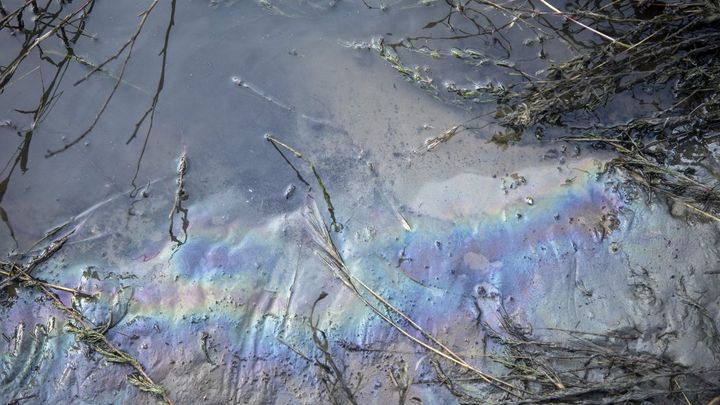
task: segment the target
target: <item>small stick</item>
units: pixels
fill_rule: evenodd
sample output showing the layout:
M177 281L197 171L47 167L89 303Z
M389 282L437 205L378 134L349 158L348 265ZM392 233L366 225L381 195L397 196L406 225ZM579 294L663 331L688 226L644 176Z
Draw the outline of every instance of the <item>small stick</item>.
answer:
M0 285L0 290L4 288L15 280L21 277L21 273L30 276L37 266L46 261L56 253L65 243L68 239L75 231L74 228L71 232L60 238L54 241L37 256L31 259L21 272L10 275L8 279L4 280ZM19 269L20 269L17 265L13 265Z
M279 149L278 145L283 145L286 149L293 150L290 147L280 142L273 138L269 134L265 134L265 139L268 140L285 161L292 169L296 174L299 180L307 186L310 187L310 185L302 176L298 170L287 158L283 152ZM302 156L295 152L296 157L302 158Z
M610 41L626 48L631 48L631 46L620 41L589 26L571 17L544 0L538 0L543 4L554 12L584 28Z
M16 272L14 273L0 270L0 275L7 277L20 278L21 280L30 284L38 284L43 285L48 288L70 293L76 295L87 298L92 297L92 295L73 288L66 287L59 285L46 282L35 278L30 276L26 273L20 268L13 264L15 268Z
M438 136L427 140L425 142L426 151L430 152L440 145L440 144L448 141L454 137L458 132L463 130L465 128L461 125L455 125Z
M291 162L287 159L278 146L281 146L289 151L309 165L312 172L315 177L318 184L322 191L331 219L331 226L335 232L340 232L343 227L336 219L334 207L332 203L330 195L321 177L314 164L306 158L298 151L290 146L278 140L268 133L263 136L264 138L271 143L296 173L298 177L304 184L309 185L302 177L299 172Z

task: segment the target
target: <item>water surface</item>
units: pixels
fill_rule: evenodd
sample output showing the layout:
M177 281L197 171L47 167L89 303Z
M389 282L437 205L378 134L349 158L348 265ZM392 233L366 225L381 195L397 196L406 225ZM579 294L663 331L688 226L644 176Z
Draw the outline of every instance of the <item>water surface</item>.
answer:
M448 6L431 2L370 3L306 1L178 1L166 51L164 83L149 133L147 121L132 140L133 127L153 100L162 66L161 52L172 3L163 0L149 15L121 84L95 128L75 145L55 154L89 127L114 85L120 62L73 87L89 68L77 63L70 64L51 109L33 128L30 116L15 111L34 107L53 67L31 55L0 97L0 119L13 123L0 129L0 155L9 162L1 175L8 184L0 200L4 212L0 246L14 260L39 251L46 243L34 244L53 227L64 224L61 234L76 229L63 249L36 272L39 278L98 295L74 304L96 326L112 321L106 336L139 360L176 403L315 403L323 397L309 317L314 303L325 292L314 313L349 381L356 382L359 403L387 403L398 399L387 370L401 362L408 363L413 384L408 395L426 404L457 401L442 385L433 382L429 355L371 312L318 259L303 213L315 202L329 223L323 194L307 163L284 151L302 175L302 181L265 138L267 133L299 150L316 167L331 198L342 231L332 235L351 272L478 368L501 370L487 359L482 322L499 327L497 312L504 306L520 322L534 326L538 336L559 337L549 327L599 333L637 331L632 348L667 355L687 365L717 365L719 338L708 317L682 303L678 290L701 301L717 323L718 292L705 286L717 280L717 226L690 223L672 216L663 203L625 186L620 178L600 175L609 154L555 142L525 141L506 149L488 141L499 128L493 119L494 105L459 106L443 91L439 99L401 76L373 51L348 48L344 42L389 41L423 34L428 23L444 17ZM67 319L35 291L19 287L2 311L2 400L31 397L33 402L86 403L115 402L144 403L152 399L125 381L125 367L106 362L62 329ZM97 2L86 26L94 38L78 42L74 53L96 63L108 58L135 30L145 3ZM486 83L504 78L493 69L470 70L463 63L450 63L437 73L440 82ZM175 192L179 157L186 155L187 229L174 214L173 241L168 231ZM520 30L508 39L518 46L506 57L524 59L527 69L543 67L535 48L521 43L533 34ZM423 142L469 119L475 126L429 152ZM11 54L19 39L8 35L0 41L3 56ZM486 46L489 56L501 58L497 48ZM562 50L548 46L546 52L559 58Z

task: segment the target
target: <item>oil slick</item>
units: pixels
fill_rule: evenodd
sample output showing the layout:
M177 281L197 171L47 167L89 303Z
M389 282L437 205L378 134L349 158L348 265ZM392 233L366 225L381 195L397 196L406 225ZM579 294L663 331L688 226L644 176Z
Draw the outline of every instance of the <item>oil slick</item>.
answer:
M347 274L357 278L453 351L461 347L469 355L461 361L474 366L481 364L482 337L472 312L480 307L483 321L493 327L500 327L496 312L503 306L515 316L537 328L550 327L573 328L579 322L584 330L603 331L610 325L623 325L630 319L642 320L637 310L626 305L633 293L622 288L608 289L606 283L625 285L626 256L633 261L645 260L636 247L665 241L649 239L647 229L665 221L661 212L645 213L647 226L631 225L625 214L629 208L607 184L594 180L594 163L587 161L579 164L590 173L565 186L544 177L554 166L528 171L524 189L480 200L472 194L461 194L472 182L455 189L442 182L417 191L416 201L426 203L409 207L416 214L411 232L398 224L397 210L387 210L387 197L357 210L356 219L380 230L373 238L357 239L347 232L336 234L336 248L342 255ZM271 401L286 398L287 391L249 391L251 376L259 372L282 376L289 390L300 389L312 396L301 372L308 363L296 353L313 353L314 344L306 319L318 294L324 290L329 295L316 309L323 312L317 327L325 332L330 346L356 348L341 355L347 369L365 370L387 353L403 353L404 362L424 364L417 346L403 339L327 272L313 252L301 210L280 215L259 226L248 227L236 202L244 200L231 191L192 203L195 214L193 235L180 250L169 240L157 249L142 243L104 263L102 256L86 257L98 265L98 288L107 289L104 273L130 270L139 278L122 280L134 290L126 315L111 330L113 338L133 353L142 354L148 363L161 365L153 374L162 380L175 378L190 368L200 373L237 373L233 385L249 399ZM30 326L47 318L48 308L29 314L21 304L5 310L8 328L23 320ZM84 270L84 262L70 262L63 272L39 274L58 284L76 286ZM608 213L618 216L616 224L601 241L592 232ZM454 206L442 210L426 197L438 194L438 190L454 198ZM439 394L440 387L422 389L412 386L409 391L427 400ZM374 398L386 391L362 384L357 398ZM406 277L397 277L397 252L402 250L414 260L401 263ZM526 213L520 222L502 220L502 212L517 209ZM55 353L66 352L67 346L49 339L48 344ZM221 393L212 383L206 389L211 398L228 398ZM79 378L91 372L80 360L74 372ZM65 246L67 257L75 257L83 245ZM60 380L63 369L46 370L48 378ZM537 197L532 207L524 201L525 191ZM611 255L609 248L622 241L623 250ZM497 179L487 178L488 185L496 189ZM176 348L169 357L166 344L173 344ZM564 317L558 318L557 305L563 308ZM2 332L12 337L12 328ZM565 273L573 275L566 284ZM583 311L593 311L590 319ZM560 220L550 213L561 213ZM145 261L128 257L147 257Z

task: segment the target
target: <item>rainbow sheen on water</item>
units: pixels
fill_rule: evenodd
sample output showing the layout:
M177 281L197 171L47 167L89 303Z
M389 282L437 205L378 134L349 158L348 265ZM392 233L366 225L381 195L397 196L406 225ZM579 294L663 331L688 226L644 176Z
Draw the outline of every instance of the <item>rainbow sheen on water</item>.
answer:
M333 351L350 376L359 371L365 375L358 397L377 404L393 392L385 378L388 367L401 360L413 365L417 379L431 371L427 355L375 315L318 260L300 208L251 227L242 196L230 191L191 203L192 219L187 243L178 247L152 221L146 224L139 241L109 255L107 246L120 246L125 237L85 238L85 234L114 225L112 201L82 221L76 240L63 251L63 263L42 270L49 280L97 294L96 299L76 301L76 306L99 325L113 321L107 336L139 359L180 401L195 398L194 388L182 384L188 373L205 381L203 395L218 401L306 401L321 394L315 383L319 373L310 360L319 355L311 337L309 317L313 304L323 291L329 294L315 310L320 328L326 332ZM651 211L641 203L627 204L617 195L615 182L597 179L598 164L588 159L577 164L570 182L548 174L557 169L549 164L526 174L526 185L503 192L501 179L468 174L429 184L407 199L403 216L412 227L408 232L385 198L357 212L340 234L332 234L351 272L428 331L475 364L490 370L498 369L482 355L487 348L482 323L498 328L498 310L502 307L543 335L541 328L567 328L601 332L627 324L628 317L642 323L641 312L625 277L628 262L644 260L641 253L664 241L647 232L667 219L664 211ZM41 363L40 381L54 381L56 388L45 393L47 399L66 397L69 391L85 397L116 398L118 394L85 387L78 382L113 365L83 365L79 358L86 350L58 331L65 320L49 306L13 305L7 312L5 336L13 336L15 324L28 330L53 318L56 325L39 344L46 356L61 356L67 361L26 360ZM428 403L448 395L439 386L414 386L414 394ZM129 398L139 395L120 385L114 388ZM643 225L632 222L639 213L646 216ZM20 299L30 302L31 293L22 293ZM9 356L5 363L18 367ZM76 364L61 370L60 364Z

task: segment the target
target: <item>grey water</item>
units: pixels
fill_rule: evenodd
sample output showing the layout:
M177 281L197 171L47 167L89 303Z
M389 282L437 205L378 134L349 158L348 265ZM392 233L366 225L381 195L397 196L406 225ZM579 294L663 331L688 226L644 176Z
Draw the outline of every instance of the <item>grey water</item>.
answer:
M357 393L358 403L387 403L398 398L387 371L401 362L410 364L411 382L407 403L452 403L458 401L442 384L427 382L432 371L426 353L378 319L317 259L302 214L312 199L329 222L327 205L310 163L321 177L343 231L331 233L350 268L428 329L478 364L485 364L478 318L497 324L496 312L507 303L515 316L539 328L579 329L595 333L639 331L630 344L637 349L670 355L684 365L717 366L718 350L717 226L673 217L662 200L628 197L622 179L599 175L610 153L527 138L505 149L489 141L498 130L493 103L458 104L445 94L448 82L466 85L494 83L506 79L491 68L477 70L461 62L438 66L421 55L405 55L410 66L433 76L442 96L436 98L400 74L373 50L350 48L346 43L416 39L420 44L436 45L430 24L448 14L448 3L432 1L160 1L148 13L118 87L91 131L87 132L116 85L127 50L102 70L76 85L93 67L115 54L136 31L150 2L95 2L74 54L40 119L26 112L36 108L58 69L34 52L29 55L0 94L0 209L0 250L11 262L37 254L56 236L75 229L64 248L37 272L41 279L96 294L95 300L65 301L99 326L112 319L108 337L136 358L176 403L316 403L329 400L320 385L323 375L311 360L320 357L311 339L309 314L320 292L329 292L320 322ZM155 398L126 383L127 367L106 361L64 330L66 318L35 290L16 287L10 297L3 295L0 399L6 402L149 403ZM530 72L546 66L532 32L519 29L507 40L515 46L507 55L487 43L460 42L484 49L491 58L515 60ZM3 30L0 42L0 64L9 65L19 50L23 35ZM183 180L187 227L175 207L180 159L187 159ZM468 121L474 124L429 152L424 142ZM299 151L306 161L281 148L301 176L297 175L266 137L266 133ZM54 37L41 47L56 63L66 53L62 42ZM565 48L549 44L543 52L558 60L568 55ZM156 108L132 135L157 93ZM706 313L686 303L701 301ZM82 7L76 0L64 10Z

